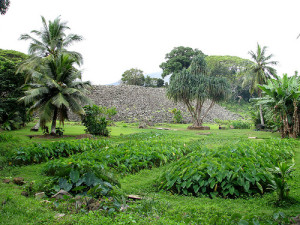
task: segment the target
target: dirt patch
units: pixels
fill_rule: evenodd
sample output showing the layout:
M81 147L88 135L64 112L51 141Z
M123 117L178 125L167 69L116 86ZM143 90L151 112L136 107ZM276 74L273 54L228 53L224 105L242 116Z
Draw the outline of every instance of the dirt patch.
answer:
M210 127L206 126L201 126L197 127L193 126L190 126L186 129L193 130L210 130Z

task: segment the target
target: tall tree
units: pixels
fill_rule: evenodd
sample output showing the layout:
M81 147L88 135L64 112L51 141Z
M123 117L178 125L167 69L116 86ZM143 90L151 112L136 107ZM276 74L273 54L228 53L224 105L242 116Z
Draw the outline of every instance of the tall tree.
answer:
M26 113L27 109L23 104L18 104L18 99L23 95L22 86L25 80L25 75L22 73L16 75L16 71L20 63L28 57L28 56L20 52L15 51L11 50L4 50L0 49L0 127L2 123L2 128L11 130L17 128L22 124L26 124L28 118Z
M0 14L2 15L6 14L7 11L10 5L10 0L0 0Z
M176 102L183 102L187 107L192 117L193 123L193 127L201 127L204 119L208 113L215 103L222 101L227 98L230 92L229 85L225 78L214 77L206 75L207 68L206 67L205 56L202 54L195 56L189 69L185 69L185 68L181 71L172 75L170 79L170 83L167 89L167 96ZM203 106L205 101L210 100L210 104L208 108L203 112Z
M190 65L192 61L193 57L199 54L203 54L200 50L196 49L193 49L189 47L178 46L180 47L175 47L171 52L166 54L165 58L166 62L161 63L160 67L163 71L162 75L162 79L168 75L172 75L173 73L177 73L184 69L185 68L187 69Z
M231 98L234 100L238 99L240 100L241 98L247 101L250 99L251 95L249 91L250 87L247 85L243 86L243 77L246 76L249 72L248 68L254 63L252 61L235 56L219 56L213 55L211 56L207 56L205 59L207 63L208 73L210 76L225 77L230 82L232 89L232 93Z
M80 53L73 51L68 51L67 48L75 42L81 41L83 38L82 36L75 34L66 34L66 31L71 29L67 26L67 22L62 22L59 16L52 21L47 22L45 18L41 15L43 27L39 30L33 30L30 32L32 35L27 34L23 34L20 36L20 40L30 41L29 50L29 54L31 57L20 67L20 71L29 69L39 66L39 64L43 63L42 59L49 56L58 57L62 53L66 53L72 56L76 61L80 65L83 61L82 55Z
M48 57L44 64L40 65L37 70L31 70L32 82L28 84L29 90L25 92L26 95L19 100L26 102L24 104L34 103L30 110L34 111L38 111L40 119L40 123L43 127L47 121L52 121L51 130L51 134L55 134L56 122L58 118L62 124L68 117L68 109L79 115L83 115L84 111L80 104L90 103L89 98L85 96L86 89L90 86L90 82L81 82L81 72L75 69L73 65L77 62L72 56L65 53L62 53L56 57L52 55Z
M273 56L272 54L267 56L266 57L266 53L267 47L265 46L261 47L257 42L257 47L256 52L252 51L248 51L251 57L254 62L250 67L249 70L251 71L250 76L246 77L246 81L250 82L250 87L252 88L249 90L253 93L254 90L257 90L257 85L261 85L266 84L268 79L274 78L278 79L278 75L277 77L276 70L271 66L277 65L278 61L272 61ZM260 113L261 123L264 127L264 122L262 110L262 106L260 104ZM260 98L262 93L260 89L258 89L258 94Z
M122 76L121 80L124 84L131 85L144 86L145 78L142 70L135 68L131 68L133 69L127 70L122 74Z

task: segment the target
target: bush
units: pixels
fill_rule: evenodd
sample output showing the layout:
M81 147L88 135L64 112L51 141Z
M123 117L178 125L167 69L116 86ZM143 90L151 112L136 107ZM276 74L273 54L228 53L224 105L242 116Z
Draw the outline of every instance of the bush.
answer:
M231 125L236 129L250 129L252 125L252 123L247 121L237 120L233 120L235 121L231 121L230 125Z
M107 127L109 125L111 117L115 115L117 112L115 108L108 108L100 106L94 105L92 106L86 106L84 107L85 111L85 115L83 116L82 117L82 122L86 128L86 130L85 131L93 135L108 136L109 134Z
M243 195L262 194L265 192L272 179L272 177L267 168L273 168L278 162L292 157L293 153L293 149L295 142L274 139L274 140L258 143L247 141L242 141L229 145L220 147L216 149L208 149L199 143L198 149L177 161L173 163L168 167L157 181L160 185L160 188L172 191L173 192L186 195L203 195L230 197L234 197Z
M181 112L182 111L175 108L170 111L173 115L173 122L176 123L182 123L183 121L183 117Z

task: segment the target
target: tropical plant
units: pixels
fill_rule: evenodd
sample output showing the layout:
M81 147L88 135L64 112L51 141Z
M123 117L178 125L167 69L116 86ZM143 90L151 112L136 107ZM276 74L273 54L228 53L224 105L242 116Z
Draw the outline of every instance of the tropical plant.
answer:
M182 123L183 121L183 117L181 111L181 110L175 108L170 111L173 115L173 122L176 123Z
M40 59L50 56L54 56L54 58L58 58L61 53L66 53L70 55L75 59L78 64L81 64L83 60L81 54L77 52L73 51L68 51L66 48L73 44L75 42L81 41L83 38L82 36L75 34L66 34L65 32L70 29L67 25L67 22L62 22L59 16L53 21L49 21L47 25L45 17L41 16L42 20L42 24L43 26L41 30L32 30L31 32L34 36L27 34L23 34L20 36L20 40L30 40L31 42L29 48L30 59L24 63L20 69L32 68L33 64L38 65L41 61Z
M183 102L187 107L192 117L194 127L198 127L202 126L203 120L207 115L209 111L214 105L216 103L225 100L228 96L230 92L229 85L225 78L214 77L206 75L206 63L204 58L204 54L200 54L195 56L193 60L189 69L184 69L178 73L173 74L170 79L170 83L167 89L167 96L175 102ZM210 99L210 104L204 113L203 111L204 102Z
M250 195L259 193L263 194L267 189L271 179L271 175L268 170L279 162L293 157L293 152L296 142L290 142L290 140L276 139L264 142L239 141L235 143L231 143L214 149L208 149L202 142L195 143L195 149L190 153L169 165L161 175L157 182L160 188L173 192L186 195L192 194L196 196L203 195L230 197L234 197L244 195Z
M271 183L269 186L270 189L275 191L278 193L279 201L286 199L288 196L290 189L288 185L287 180L291 178L291 174L294 168L294 164L289 165L285 162L280 162L277 167L270 169L270 171L272 174L272 178Z
M29 89L25 92L25 96L19 99L27 104L34 102L34 105L29 109L32 111L39 111L40 125L44 126L48 121L52 121L51 130L51 134L55 134L56 124L57 118L63 124L65 119L68 119L68 109L79 115L83 115L85 112L81 105L81 104L90 103L90 99L85 96L86 91L90 84L89 82L81 82L81 72L73 67L73 64L78 62L70 55L64 53L56 57L51 56L46 60L44 64L40 65L38 69L31 71L32 82L27 85Z
M257 48L256 52L250 51L249 52L250 55L254 62L249 68L250 73L245 77L244 84L249 83L250 83L250 92L253 93L255 89L256 91L257 89L258 85L262 85L266 83L268 79L274 78L278 79L278 77L276 74L276 70L271 66L277 65L278 61L269 61L273 58L273 54L266 56L266 52L267 48L266 46L261 47L257 42ZM261 123L264 127L264 122L262 108L260 104L260 113ZM262 97L261 91L262 90L258 89L258 93L259 97Z
M300 130L299 125L299 116L298 107L300 94L299 83L297 76L289 77L285 73L282 78L278 78L277 80L272 80L268 81L267 85L257 85L263 92L264 96L258 100L258 104L266 106L269 110L273 112L274 121L278 121L281 125L280 129L282 137L287 137L285 136L296 138L299 134Z

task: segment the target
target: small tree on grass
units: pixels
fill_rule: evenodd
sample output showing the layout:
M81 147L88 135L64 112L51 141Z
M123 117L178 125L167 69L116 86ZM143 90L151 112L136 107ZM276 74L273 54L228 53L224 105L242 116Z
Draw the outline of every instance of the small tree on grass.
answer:
M201 127L204 119L208 113L215 103L225 100L229 94L230 90L228 82L224 78L212 77L206 75L206 63L203 54L200 54L193 59L190 67L172 75L170 81L170 83L167 89L167 96L175 102L183 102L187 107L192 117L193 123L192 127ZM203 112L203 106L205 101L210 100L209 107Z
M115 115L116 115L117 111L116 111L115 107L111 108L108 108L100 106L95 105L89 106L89 105L84 107L85 113L86 114L82 116L82 122L86 128L86 132L87 132L93 135L107 136L109 135L109 131L107 128L110 122L111 117Z

